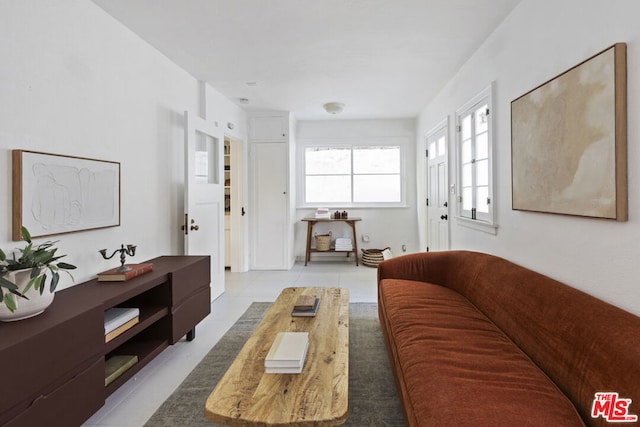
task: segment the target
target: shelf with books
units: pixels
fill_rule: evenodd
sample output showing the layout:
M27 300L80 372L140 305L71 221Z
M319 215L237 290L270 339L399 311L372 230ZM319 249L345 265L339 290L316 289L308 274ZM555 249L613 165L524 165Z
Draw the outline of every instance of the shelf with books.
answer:
M132 355L137 356L137 363L112 382L105 389L107 397L121 385L138 372L165 349L169 346L169 342L166 332L169 322L168 317L164 316L160 320L156 321L139 333L135 334L135 339L130 339L105 354L105 361L114 356L119 355Z
M155 324L155 323L169 314L169 309L165 306L146 306L141 307L139 320L138 323L115 338L107 343L105 347L105 352L110 352L117 348L149 327Z
M105 387L109 386L111 383L124 374L128 370L134 366L138 361L137 355L114 355L106 359L105 364Z

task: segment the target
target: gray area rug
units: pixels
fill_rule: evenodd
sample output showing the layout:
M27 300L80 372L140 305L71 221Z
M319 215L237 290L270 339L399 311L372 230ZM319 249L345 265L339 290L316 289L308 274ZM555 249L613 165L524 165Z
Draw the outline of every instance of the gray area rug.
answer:
M377 316L377 305L373 303L350 303L349 356L349 414L345 426L405 426L402 413ZM210 427L219 425L207 420L204 416L204 406L207 398L253 331L258 325L271 303L253 303L250 307L210 351L173 393L150 418L144 427Z

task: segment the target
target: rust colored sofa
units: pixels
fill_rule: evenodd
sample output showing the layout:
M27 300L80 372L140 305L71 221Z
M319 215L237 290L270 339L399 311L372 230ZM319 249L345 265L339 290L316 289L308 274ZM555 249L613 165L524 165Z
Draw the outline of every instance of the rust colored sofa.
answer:
M378 267L378 303L379 317L407 426L537 426L571 426L640 425L633 417L640 414L640 318L550 278L492 255L465 251L449 251L407 255L382 262ZM596 393L604 393L594 403Z

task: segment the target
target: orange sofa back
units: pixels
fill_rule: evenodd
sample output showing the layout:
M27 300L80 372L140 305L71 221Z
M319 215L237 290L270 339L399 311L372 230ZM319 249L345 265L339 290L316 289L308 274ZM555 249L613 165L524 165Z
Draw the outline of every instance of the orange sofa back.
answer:
M388 279L412 280L444 286L458 292L472 303L515 343L558 387L574 404L586 425L607 425L602 417L592 417L595 394L602 392L617 392L620 398L631 399L631 412L640 416L640 317L632 314L548 277L498 257L487 254L465 251L448 251L407 255L382 262L378 267L378 282Z

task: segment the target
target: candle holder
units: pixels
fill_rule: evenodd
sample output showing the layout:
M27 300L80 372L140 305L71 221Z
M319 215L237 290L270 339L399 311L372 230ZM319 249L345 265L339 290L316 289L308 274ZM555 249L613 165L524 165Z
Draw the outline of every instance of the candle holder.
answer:
M103 257L103 258L107 260L112 258L116 253L120 252L120 260L121 266L115 270L118 272L126 272L132 269L129 267L125 266L125 256L128 255L132 257L135 255L136 247L137 246L129 244L125 246L123 243L120 249L115 250L110 256L107 256L107 249L102 249L98 251Z

